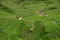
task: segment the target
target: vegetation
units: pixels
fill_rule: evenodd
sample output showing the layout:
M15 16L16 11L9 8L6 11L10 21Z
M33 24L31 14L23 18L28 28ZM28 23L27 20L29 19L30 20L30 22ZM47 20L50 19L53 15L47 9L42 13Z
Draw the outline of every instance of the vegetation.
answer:
M60 17L59 19L60 15L60 1L58 0L0 0L0 40L60 40ZM22 20L19 20L20 19Z
M34 25L35 25L34 33L35 39L36 40L37 40L45 34L45 29L42 23L38 21L36 21ZM38 37L37 38L37 36L38 36Z
M14 10L8 8L0 3L0 9L6 11L6 12L14 14Z

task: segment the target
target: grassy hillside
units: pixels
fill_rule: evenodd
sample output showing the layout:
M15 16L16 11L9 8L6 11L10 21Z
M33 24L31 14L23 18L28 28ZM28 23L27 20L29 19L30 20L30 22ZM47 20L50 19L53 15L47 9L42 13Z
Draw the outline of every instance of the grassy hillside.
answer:
M60 40L60 0L0 0L0 40Z

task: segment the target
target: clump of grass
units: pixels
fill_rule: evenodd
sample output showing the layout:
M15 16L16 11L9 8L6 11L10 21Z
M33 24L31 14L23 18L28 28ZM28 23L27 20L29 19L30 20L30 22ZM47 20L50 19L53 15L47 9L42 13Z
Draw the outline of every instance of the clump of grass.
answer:
M54 2L51 1L47 1L43 3L50 4Z
M23 8L26 9L26 7Z
M6 11L6 12L14 14L15 13L14 10L13 10L9 8L8 8L0 3L0 9Z
M48 8L48 10L53 10L58 8L56 7L52 7Z

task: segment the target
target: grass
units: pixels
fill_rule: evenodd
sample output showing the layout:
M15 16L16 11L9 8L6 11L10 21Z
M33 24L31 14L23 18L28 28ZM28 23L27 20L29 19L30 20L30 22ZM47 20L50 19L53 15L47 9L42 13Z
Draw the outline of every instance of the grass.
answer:
M54 29L59 28L60 24L60 17L59 19L60 15L60 3L58 3L58 0L49 0L53 2L52 4L48 4L48 5L47 7L45 2L31 3L33 2L22 2L18 5L14 6L14 2L12 0L8 0L6 1L2 1L1 3L5 6L13 10L14 10L15 13L13 14L7 12L2 10L0 10L0 29L4 31L2 32L0 32L0 36L1 40L33 40L34 39L30 36L34 35L30 33L23 39L17 36L14 36L15 33L16 35L20 33L22 34L22 31L20 30L25 30L23 29L29 30L29 28L31 27L31 23L32 25L35 21L39 20L37 21L42 21L44 26L46 30L46 31L51 32L53 31L51 30L56 30ZM48 14L48 16L41 16L35 13L37 10L41 10L45 8L47 8L45 11L46 14ZM15 17L19 16L24 17L22 20L19 20ZM56 9L50 10L46 10L51 7L57 7ZM24 22L25 22L26 25L24 27L20 26L23 25L20 23ZM53 40L60 40L60 38L55 38L57 39L50 39ZM56 23L56 24L52 22L55 21ZM54 20L51 19L54 18ZM32 14L34 15L31 15ZM29 15L31 16L28 16ZM26 16L27 16L27 17L26 18ZM21 22L21 21L22 21L23 22ZM5 32L5 33L4 34L4 32ZM38 36L38 35L37 34L37 36ZM31 38L32 38L33 39L31 39ZM40 39L41 39L41 38L40 37Z

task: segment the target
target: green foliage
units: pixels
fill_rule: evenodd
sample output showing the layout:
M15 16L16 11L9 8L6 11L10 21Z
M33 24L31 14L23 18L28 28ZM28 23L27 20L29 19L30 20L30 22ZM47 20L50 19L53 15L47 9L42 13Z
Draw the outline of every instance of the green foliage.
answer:
M48 8L48 10L53 10L58 8L56 7L52 7Z
M9 38L9 33L5 32L1 27L0 30L0 38L5 39L3 40L8 40Z
M18 38L16 34L13 34L10 38L10 40L17 40L17 38Z
M54 3L51 1L47 1L44 3L49 4Z
M43 40L50 40L50 38L49 34L47 34L43 36L42 39Z
M17 6L12 5L12 3L14 3L14 2L12 2L13 0L7 0L6 1L4 0L4 2L2 2L2 4L0 4L0 8L1 10L0 10L0 28L2 28L2 29L0 29L0 37L1 39L0 40L39 40L40 39L41 40L42 39L42 40L52 40L53 39L55 40L57 39L58 40L58 38L60 38L60 27L57 26L60 26L59 24L60 24L60 19L59 18L60 16L58 15L58 11L60 13L60 7L58 2L55 2L55 0L54 1L52 0L53 1L53 4L52 5L50 5L52 2L49 2L47 0L20 0L18 1L18 0L16 0L17 1L16 4L20 4L20 5ZM47 13L47 16L40 16L40 15L37 15L35 14L35 11L40 10L42 9L45 8L45 7L49 9L48 11L45 12ZM32 25L34 21L34 25L33 25L34 26L34 29L33 32L29 32L29 29L30 29L30 24L29 24L26 22L25 21L31 22ZM12 10L12 9L17 9L15 10L16 11L16 15L11 15L11 14L8 14L8 13L14 13L14 10ZM57 10L53 10L54 8L51 7L49 6L52 6L53 5L53 6L56 6L57 5L58 8ZM24 18L24 20L17 20L21 16ZM43 21L43 23L41 21L36 21L36 20L42 20ZM12 9L9 8L8 7L10 7L11 5ZM56 19L52 19L52 17L56 18ZM8 7L4 6L4 5L7 5ZM50 8L46 7L48 5ZM48 4L45 6L45 3ZM54 20L56 23L53 23ZM45 3L41 2L44 1ZM7 13L3 12L6 11ZM2 0L0 0L0 3ZM49 11L49 10L52 10L52 11ZM16 17L16 16L19 16L19 17ZM23 38L23 39L20 39L20 38ZM25 5L24 3L26 3ZM27 3L29 3L28 5ZM30 3L32 3L30 4ZM55 5L55 4L57 4ZM25 8L23 9L23 8ZM49 18L49 17L51 17ZM3 18L1 19L1 18ZM24 20L26 20L24 21ZM47 28L45 29L45 28ZM8 34L8 33L10 33ZM15 1L15 0L14 0ZM50 0L51 1L51 0ZM57 0L56 0L57 1ZM38 2L39 1L39 2ZM46 2L45 1L46 1ZM21 3L22 2L22 3ZM27 2L27 3L26 2ZM21 3L21 4L20 3ZM2 5L3 4L3 5ZM23 6L22 6L23 5ZM32 14L31 14L32 13ZM34 14L35 14L35 15ZM57 15L56 15L57 14ZM16 17L16 18L15 17ZM6 19L5 19L6 18ZM16 18L17 18L17 19ZM35 21L36 21L36 22ZM58 28L57 28L58 27ZM56 29L55 29L56 28ZM46 31L45 31L46 30ZM46 32L47 31L47 32ZM60 39L59 40L60 40Z
M24 1L26 0L17 0L19 1L15 0L15 2L14 0L15 4L19 4Z
M55 28L57 29L52 30L51 35L52 38L59 38L60 36L60 29L59 28Z
M14 10L8 8L0 3L0 9L6 11L6 12L14 14Z
M29 23L28 25L24 20L21 20L19 25L20 25L17 32L17 36L21 38L25 38L28 34L29 27Z
M35 28L34 31L34 35L36 39L37 40L45 34L45 28L42 23L43 22L37 21L34 23ZM38 36L38 37L37 38L37 36Z

